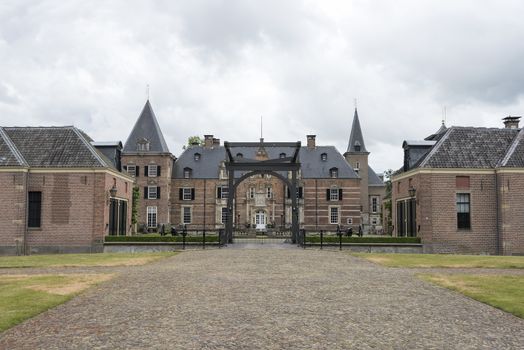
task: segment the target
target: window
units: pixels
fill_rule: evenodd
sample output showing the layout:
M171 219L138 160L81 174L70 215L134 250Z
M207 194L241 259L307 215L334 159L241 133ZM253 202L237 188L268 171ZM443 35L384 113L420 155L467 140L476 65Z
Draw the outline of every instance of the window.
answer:
M397 201L396 208L396 224L397 234L399 237L406 236L414 237L417 236L416 209L416 199L412 198L413 199L403 200Z
M155 186L148 186L148 199L157 199L157 187Z
M158 172L158 166L156 165L149 165L148 168L148 177L156 177Z
M332 188L330 189L330 193L329 200L332 201L338 201L339 199L339 190L336 188Z
M327 154L326 153L322 153L321 156L321 160L323 161L327 161Z
M237 153L236 156L238 158L243 158L243 154L241 153Z
M31 228L39 228L41 225L41 208L42 192L36 192L30 191L28 194L29 205L28 206L28 221L27 225Z
M183 224L191 224L192 218L192 212L191 207L182 207L182 220Z
M191 178L192 176L192 170L193 169L185 167L187 168L184 168L184 170L183 177L186 178Z
M457 229L471 229L470 210L470 194L466 193L457 193L456 197L457 219Z
M194 198L194 189L190 188L182 188L182 200L193 200Z
M330 223L333 224L338 224L339 222L339 208L337 207L330 207Z
M132 176L136 176L136 166L134 165L128 165L127 167L127 171L128 175Z
M223 224L226 224L227 223L228 213L228 209L226 207L222 207L221 210L221 219Z
M349 225L353 224L353 222L352 218L347 218L347 224Z
M357 161L355 164L355 170L358 172L360 168L360 162Z
M195 153L194 155L194 159L195 161L199 161L201 157L201 154L199 153Z
M150 145L149 141L147 139L143 138L137 142L137 150L140 151L149 151Z
M331 168L330 171L330 177L333 178L337 178L338 176L338 168Z
M149 227L156 228L157 226L157 207L155 206L148 206L147 209L147 226Z
M273 197L272 187L267 187L266 191L266 195L268 199L274 198Z
M377 225L377 218L372 218L371 222L373 226L374 225Z
M372 213L377 213L378 207L378 201L377 197L372 197L372 205L371 203L372 209Z
M279 158L281 158L281 159L286 157L286 153L280 153Z
M217 198L220 199L227 199L229 194L229 188L226 186L221 186L217 187Z
M255 196L255 187L250 187L249 190L249 198L253 199Z

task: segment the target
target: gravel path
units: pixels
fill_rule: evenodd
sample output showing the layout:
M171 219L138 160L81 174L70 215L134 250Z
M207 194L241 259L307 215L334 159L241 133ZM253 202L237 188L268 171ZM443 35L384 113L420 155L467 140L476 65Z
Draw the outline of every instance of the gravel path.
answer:
M367 349L522 349L524 345L524 320L450 291L419 280L413 276L413 271L384 268L351 256L346 252L292 249L215 249L202 251L189 251L149 265L128 268L113 280L92 289L71 301L30 320L0 335L0 349L147 349Z

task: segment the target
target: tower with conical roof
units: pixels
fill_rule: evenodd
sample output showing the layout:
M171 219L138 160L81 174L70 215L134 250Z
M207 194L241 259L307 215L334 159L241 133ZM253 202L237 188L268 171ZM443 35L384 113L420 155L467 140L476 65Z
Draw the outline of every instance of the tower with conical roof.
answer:
M354 115L348 144L347 151L343 154L346 160L360 177L361 221L363 225L363 229L366 233L371 231L378 230L382 227L382 201L385 195L385 186L381 178L369 167L368 158L370 153L366 148L358 114L357 108L355 107Z
M150 102L148 98L124 146L122 154L122 168L135 178L134 186L139 190L137 225L138 232L161 230L163 224L170 224L170 211L169 204L171 188L171 174L174 158L169 150Z

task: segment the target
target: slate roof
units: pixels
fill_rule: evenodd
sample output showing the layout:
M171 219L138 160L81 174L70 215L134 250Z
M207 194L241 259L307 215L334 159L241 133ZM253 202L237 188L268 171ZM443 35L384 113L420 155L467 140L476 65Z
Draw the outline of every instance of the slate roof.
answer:
M433 134L425 138L426 141L435 140L433 141L438 141L443 135L447 130L447 128L445 125L444 121L442 121L442 123L439 129Z
M44 167L55 168L59 167L74 168L96 167L105 168L113 168L111 162L90 144L91 139L82 131L72 126L64 127L7 127L1 128L12 142L12 144L30 167Z
M11 167L26 166L27 164L10 139L1 126L0 129L0 167Z
M358 176L334 146L318 146L314 149L309 149L306 147L301 147L299 155L299 161L301 165L302 178L330 178L330 168L338 168L338 178L358 178ZM194 146L185 150L175 162L173 167L172 178L183 178L184 168L192 168L192 178L208 179L219 177L219 169L220 163L226 159L226 152L223 146L215 147L210 149L199 146ZM270 159L278 159L281 153L291 156L293 152L293 148L272 147L267 147L266 150ZM244 160L254 159L257 148L237 147L231 149L233 156L242 153ZM321 160L321 153L326 153L327 157L326 161ZM200 160L196 161L194 156L196 152L200 154Z
M414 167L433 168L492 168L496 167L506 154L520 130L514 129L509 129L470 127L450 127L445 133L426 155L420 159Z
M348 145L347 152L360 152L364 153L367 152L365 145L363 136L359 120L357 109L355 108L354 116L351 130L350 137ZM360 145L360 151L357 151L355 148L356 145Z
M522 128L515 138L513 142L505 156L500 165L503 167L520 167L520 168L524 167L524 128Z
M368 185L371 186L385 186L384 182L380 179L380 178L371 167L368 166Z
M140 115L133 128L124 146L123 152L132 153L137 152L137 141L141 139L146 139L150 143L149 150L144 152L154 153L169 153L169 150L164 138L157 120L152 108L149 100L147 100Z

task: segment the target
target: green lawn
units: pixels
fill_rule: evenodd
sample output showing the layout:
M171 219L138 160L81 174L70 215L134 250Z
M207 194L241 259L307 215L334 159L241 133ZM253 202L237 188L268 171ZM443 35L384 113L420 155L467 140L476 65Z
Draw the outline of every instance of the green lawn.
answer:
M113 276L109 274L103 274L91 275L87 274L85 275L20 275L0 276L0 332L5 330L51 308L63 303L87 288L93 285L109 279Z
M174 255L174 252L160 252L158 253L110 253L88 254L64 254L42 255L20 256L6 256L0 257L0 268L38 267L66 267L89 266L125 266L142 265L166 257Z
M353 253L352 255L364 258L371 261L385 266L392 267L419 268L489 268L524 269L524 256L489 256L467 255L437 254L389 254L367 253Z
M419 274L420 278L459 292L474 299L505 311L524 319L524 276L498 275L463 275L423 274Z

